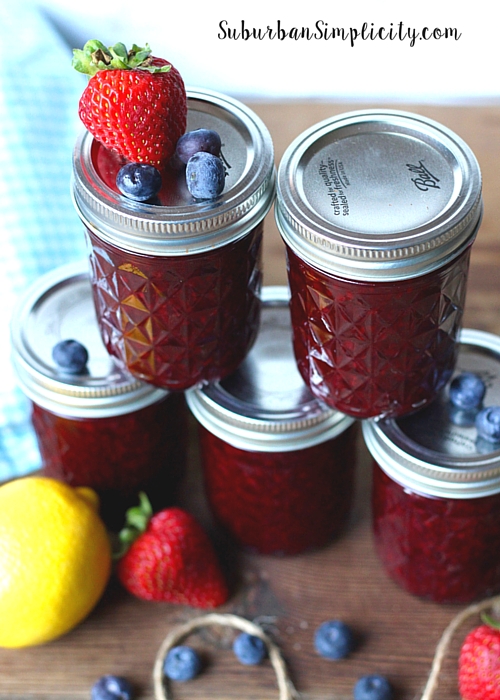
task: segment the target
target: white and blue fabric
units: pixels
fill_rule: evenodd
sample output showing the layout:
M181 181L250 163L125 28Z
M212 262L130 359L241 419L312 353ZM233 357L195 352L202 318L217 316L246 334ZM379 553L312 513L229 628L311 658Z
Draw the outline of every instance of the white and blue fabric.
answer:
M20 2L7 4L0 0L0 23L4 48L2 53L0 71L0 294L2 310L0 353L0 481L25 474L40 466L40 457L31 424L29 403L17 386L10 362L9 322L18 297L38 276L62 264L85 257L85 243L82 226L71 202L70 185L73 146L81 126L77 114L79 98L86 80L71 68L72 51L45 17L32 5ZM6 56L9 49L13 58Z

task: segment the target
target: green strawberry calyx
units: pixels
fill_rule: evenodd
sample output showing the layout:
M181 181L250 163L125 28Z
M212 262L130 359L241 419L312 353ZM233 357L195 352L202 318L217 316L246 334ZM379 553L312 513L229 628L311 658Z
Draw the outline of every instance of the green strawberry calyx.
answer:
M118 534L118 540L117 545L113 554L113 559L119 559L124 556L132 544L146 529L153 514L153 510L150 502L147 496L144 492L139 492L139 505L131 507L126 511L125 518L125 525Z
M171 68L170 64L159 66L152 65L155 58L151 56L151 50L148 44L144 47L138 47L135 43L129 51L121 41L111 47L107 47L97 39L87 41L82 49L73 49L73 55L72 66L79 72L92 76L99 71L112 69L129 70L135 69L144 70L154 74L169 72Z
M483 622L483 623L496 630L500 630L500 619L492 617L491 615L485 612L481 612L481 618Z

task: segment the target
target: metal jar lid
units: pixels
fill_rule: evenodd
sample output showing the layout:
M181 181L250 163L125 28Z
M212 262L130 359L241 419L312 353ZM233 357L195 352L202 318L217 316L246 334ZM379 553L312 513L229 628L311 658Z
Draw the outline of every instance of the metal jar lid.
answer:
M396 280L418 276L444 265L473 240L482 214L481 175L477 161L469 147L453 132L436 122L418 115L394 110L369 110L346 113L321 122L303 133L287 149L279 166L277 196L275 211L278 227L285 242L302 258L312 265L327 272L358 280Z
M93 159L103 147L96 143L88 130L82 134L75 147L73 177L73 197L76 208L83 222L102 239L130 252L164 256L175 256L200 253L236 240L243 236L264 218L273 203L275 190L275 174L273 144L267 128L254 112L238 101L214 92L192 89L188 91L188 111L187 130L206 128L218 131L222 141L222 152L227 174L225 188L221 196L213 201L196 202L186 188L184 170L172 175L168 206L141 203L128 199L105 184L96 170Z
M186 394L187 402L193 414L206 429L226 442L240 449L265 452L291 451L306 448L337 436L349 427L355 420L327 407L316 399L304 382L296 366L291 337L291 323L289 309L289 289L278 287L263 287L261 322L256 342L240 367L229 377L221 381L190 390Z
M374 459L391 478L403 486L421 494L459 499L492 495L500 492L500 445L477 437L473 414L458 410L450 403L446 387L432 404L412 415L392 420L371 420L363 423L363 432L366 444ZM466 329L461 332L458 362L453 377L465 371L472 372L483 378L487 388L483 406L500 405L500 337L481 331Z
M132 412L152 404L166 397L168 392L139 381L118 366L113 358L109 356L101 339L96 318L87 264L77 263L60 267L40 277L28 290L19 302L12 318L11 328L12 362L21 389L36 404L59 415L77 418L98 418L115 416ZM52 348L58 342L67 339L79 340L89 352L88 373L76 376L61 372L52 359Z

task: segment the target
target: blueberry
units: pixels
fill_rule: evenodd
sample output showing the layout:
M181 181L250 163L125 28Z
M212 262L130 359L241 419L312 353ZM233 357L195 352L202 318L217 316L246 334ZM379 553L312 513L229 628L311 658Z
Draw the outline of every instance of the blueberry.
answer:
M236 637L233 646L233 650L235 655L242 664L249 665L258 665L265 657L267 652L265 644L261 638L246 633L242 633Z
M133 696L133 690L129 681L122 677L111 675L105 675L96 681L91 690L91 700L132 700Z
M451 403L459 408L466 409L476 408L480 406L483 400L486 391L486 387L482 379L477 375L471 372L463 372L452 380L449 390L449 396Z
M164 672L166 676L172 680L179 681L187 681L192 679L197 676L201 669L201 661L197 652L192 647L180 645L169 650L164 662Z
M71 374L82 374L85 370L88 360L88 353L85 347L76 340L69 339L58 342L52 349L52 358L59 368Z
M377 674L362 676L355 684L353 692L354 700L391 700L392 696L392 688L386 678Z
M500 442L500 406L490 406L478 412L475 423L479 437L490 442Z
M116 179L116 184L121 193L128 198L138 201L145 202L156 196L161 189L162 179L160 172L153 166L145 163L127 163L118 172Z
M224 187L225 177L225 170L221 159L209 153L203 152L199 152L192 156L189 160L186 167L186 180L187 186L190 192L195 199L215 199L222 191Z
M221 139L219 135L216 131L208 129L201 128L185 133L178 141L176 147L176 155L185 165L194 154L200 152L207 152L219 157L221 149Z
M322 623L315 632L314 639L315 650L322 656L329 659L340 659L345 657L351 652L354 647L354 639L351 630L346 624L339 620L333 620Z

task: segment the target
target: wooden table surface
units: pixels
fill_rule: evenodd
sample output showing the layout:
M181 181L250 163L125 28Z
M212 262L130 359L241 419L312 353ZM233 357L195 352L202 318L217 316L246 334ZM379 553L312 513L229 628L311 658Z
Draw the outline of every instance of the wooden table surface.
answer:
M283 652L293 681L303 700L348 700L358 676L369 673L384 673L394 686L396 700L412 700L420 697L428 675L437 642L448 623L462 607L429 603L410 597L386 577L375 555L370 534L369 499L369 457L361 441L356 506L350 526L342 537L323 550L287 559L248 555L225 546L213 527L201 493L195 432L191 424L190 467L183 503L196 511L219 544L222 558L232 582L232 597L220 610L263 621ZM161 639L173 628L200 614L199 610L166 604L147 603L132 598L113 581L101 602L85 622L63 638L43 646L21 650L0 650L0 700L89 699L92 682L105 673L123 674L135 684L138 700L153 700L152 668ZM474 150L483 172L485 213L482 226L473 248L464 326L500 333L500 107L406 105L402 108L434 118L457 132ZM273 671L268 661L258 667L244 667L234 660L230 647L233 632L228 629L208 628L188 640L207 655L209 662L205 672L194 681L174 687L174 698L233 700L237 698L266 700L278 697ZM307 127L331 115L357 108L394 105L364 105L313 103L265 104L251 104L269 127L275 142L277 163L289 142ZM347 659L335 663L321 659L313 650L313 631L322 621L339 617L352 626L358 638L357 650ZM265 236L264 279L266 284L285 284L286 276L283 246L270 214ZM434 697L445 700L457 700L456 661L460 641L470 625L465 624L456 636L446 657Z

